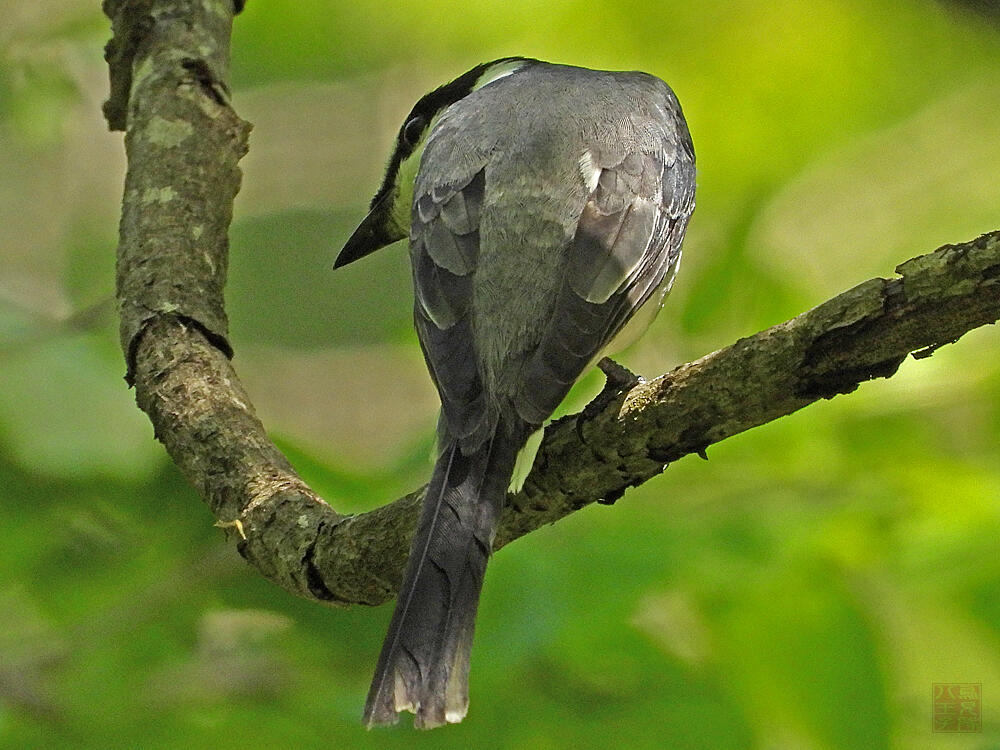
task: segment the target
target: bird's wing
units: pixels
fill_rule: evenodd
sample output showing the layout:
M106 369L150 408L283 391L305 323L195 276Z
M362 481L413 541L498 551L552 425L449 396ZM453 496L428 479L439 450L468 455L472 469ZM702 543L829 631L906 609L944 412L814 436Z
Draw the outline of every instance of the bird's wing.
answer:
M495 415L485 408L483 386L475 352L471 312L473 274L477 264L479 249L479 225L485 185L485 169L481 167L469 175L446 184L430 186L416 192L412 217L410 250L415 292L415 323L423 352L442 402L442 420L450 435L469 446L477 446L489 437L495 424Z
M694 207L695 180L693 150L685 133L664 132L661 147L651 152L588 153L582 161L583 169L592 169L596 184L588 197L568 250L566 275L541 340L525 364L515 404L522 419L535 425L547 419L565 396L573 382L625 325L628 319L666 282L676 269L686 226Z

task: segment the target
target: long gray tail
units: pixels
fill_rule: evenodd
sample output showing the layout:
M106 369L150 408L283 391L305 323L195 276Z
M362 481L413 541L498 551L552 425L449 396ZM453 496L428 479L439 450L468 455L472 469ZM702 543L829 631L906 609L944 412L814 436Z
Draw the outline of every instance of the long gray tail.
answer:
M500 429L494 438L466 457L455 440L445 445L437 461L427 492L393 615L366 702L364 720L367 726L396 723L399 710L415 712L414 725L425 729L461 720L467 712L469 660L476 612L494 534L519 446Z

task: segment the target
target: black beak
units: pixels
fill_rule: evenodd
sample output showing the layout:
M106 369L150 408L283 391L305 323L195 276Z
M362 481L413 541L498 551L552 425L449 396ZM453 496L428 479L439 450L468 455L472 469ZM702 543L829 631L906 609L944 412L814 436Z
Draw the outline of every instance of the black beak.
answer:
M392 202L387 195L372 207L370 211L345 244L334 263L335 269L371 254L379 249L404 238L406 234L393 229L390 213Z

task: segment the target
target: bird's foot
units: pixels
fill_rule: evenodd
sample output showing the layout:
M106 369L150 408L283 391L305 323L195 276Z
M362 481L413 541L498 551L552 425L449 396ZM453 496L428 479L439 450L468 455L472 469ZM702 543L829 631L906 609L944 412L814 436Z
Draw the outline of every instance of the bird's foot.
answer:
M605 374L606 382L602 394L610 389L617 393L628 390L645 381L641 376L637 375L624 366L608 357L604 357L597 364L598 368Z
M624 366L605 356L597 364L598 368L605 374L606 381L603 389L591 402L587 404L577 418L576 425L577 434L582 442L586 443L582 430L583 424L590 421L600 413L617 397L646 381L642 377L637 375Z

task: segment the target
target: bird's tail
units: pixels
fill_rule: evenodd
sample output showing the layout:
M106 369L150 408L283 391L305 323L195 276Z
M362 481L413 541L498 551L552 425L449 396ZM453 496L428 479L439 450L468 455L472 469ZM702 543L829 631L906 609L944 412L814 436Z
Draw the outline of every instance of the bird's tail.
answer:
M446 444L439 457L428 487L394 612L365 705L364 720L367 726L395 723L401 710L415 712L414 725L425 729L461 720L467 712L469 662L476 611L494 534L519 446L499 429L494 437L468 456L464 455L455 440Z

